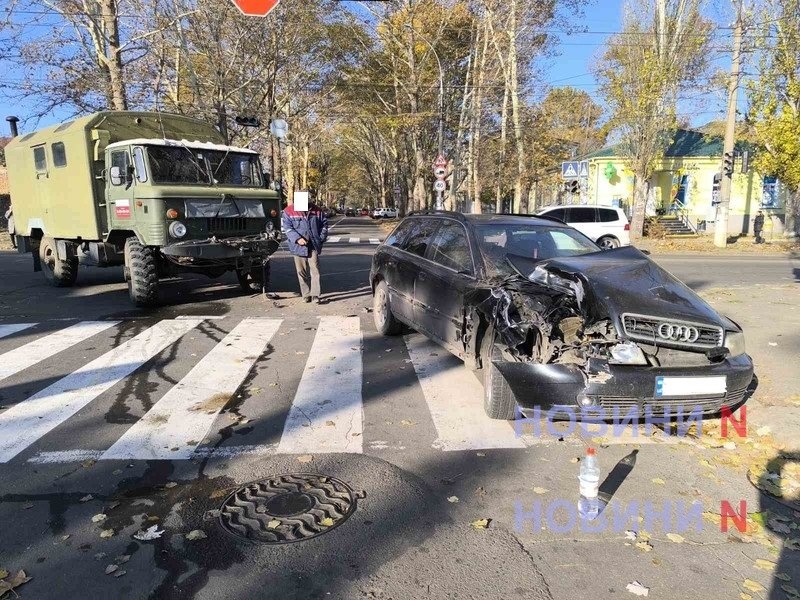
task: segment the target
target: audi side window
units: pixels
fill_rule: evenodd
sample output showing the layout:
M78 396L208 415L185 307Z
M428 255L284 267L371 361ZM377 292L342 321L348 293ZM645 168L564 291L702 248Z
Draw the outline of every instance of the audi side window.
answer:
M599 217L599 222L615 222L619 220L618 214L615 210L609 209L605 209L601 208L598 209Z
M571 207L569 210L569 217L568 222L573 223L594 223L596 220L596 210L592 207Z
M425 256L429 244L432 236L439 224L439 220L429 219L413 219L411 229L408 236L404 242L402 248L408 252L421 256Z
M384 241L386 246L401 247L404 240L413 226L413 221L405 221L399 225L389 237Z
M461 223L447 222L441 226L432 243L430 256L432 261L459 272L474 273L474 269L468 239Z

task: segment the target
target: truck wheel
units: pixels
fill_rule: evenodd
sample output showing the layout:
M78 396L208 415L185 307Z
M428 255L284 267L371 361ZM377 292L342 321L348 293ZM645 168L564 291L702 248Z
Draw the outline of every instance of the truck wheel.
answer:
M236 272L237 279L243 291L250 293L255 292L260 292L269 285L271 266L268 261L263 271L261 265L253 265L251 269L237 269ZM266 282L263 282L264 274L266 274Z
M491 361L494 352L495 340L494 330L490 327L485 333L481 345L481 368L477 373L482 376L484 388L484 406L486 414L492 419L505 420L514 420L516 415L516 402L513 392L500 371Z
M77 257L65 260L58 259L56 242L53 238L45 237L40 240L39 247L39 255L42 266L42 270L48 282L55 287L69 287L73 285L77 277L78 263Z
M376 284L373 301L373 313L375 326L379 333L385 336L399 335L402 329L402 325L394 316L392 312L387 282L384 279Z
M129 275L128 282L129 298L138 307L155 306L158 301L158 279L157 256L156 250L142 245L136 237L126 239L125 252L126 267Z

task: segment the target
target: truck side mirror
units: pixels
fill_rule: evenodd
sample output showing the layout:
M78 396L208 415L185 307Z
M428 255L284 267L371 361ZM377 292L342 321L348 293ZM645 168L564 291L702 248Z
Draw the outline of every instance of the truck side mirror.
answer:
M110 170L110 177L112 185L117 186L123 184L123 177L119 166L112 166Z

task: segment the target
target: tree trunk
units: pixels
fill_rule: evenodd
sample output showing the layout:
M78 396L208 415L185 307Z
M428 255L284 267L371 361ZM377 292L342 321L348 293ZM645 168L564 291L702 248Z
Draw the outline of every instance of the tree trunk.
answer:
M510 5L511 22L508 33L509 39L508 62L509 76L508 80L511 103L516 155L516 170L514 182L514 199L511 213L517 213L521 212L524 194L525 158L524 140L521 121L521 103L519 89L517 46L517 20L518 0L511 0Z
M301 190L308 190L308 181L309 159L309 147L308 142L304 138L302 146L302 158L301 181Z
M508 85L505 85L504 90L501 113L500 153L496 171L495 190L495 212L499 214L503 212L503 183L504 167L506 158L508 113L509 95Z
M100 4L101 18L106 40L105 56L103 62L107 68L109 95L111 101L110 110L128 110L126 83L120 45L118 12L116 0L101 0Z
M649 191L649 177L637 174L635 178L634 191L634 200L630 230L630 236L632 241L641 241L643 234L646 208Z

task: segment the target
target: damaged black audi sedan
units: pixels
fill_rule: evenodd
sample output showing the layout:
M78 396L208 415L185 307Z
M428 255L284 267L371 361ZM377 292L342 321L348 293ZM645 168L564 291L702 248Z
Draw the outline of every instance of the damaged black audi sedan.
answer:
M701 413L709 415L742 403L753 376L753 363L746 353L742 328L717 312L681 282L633 246L604 251L578 231L555 219L512 215L468 215L438 211L415 214L404 219L374 254L370 275L376 328L384 335L400 334L404 325L421 332L460 358L483 378L486 412L491 418L510 419L539 410L587 411L641 416Z

